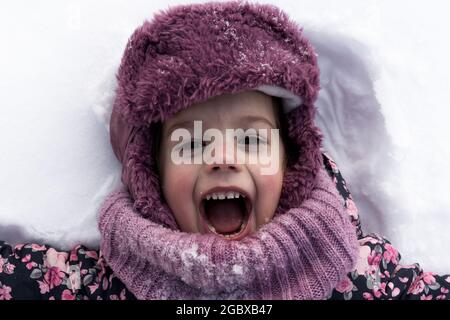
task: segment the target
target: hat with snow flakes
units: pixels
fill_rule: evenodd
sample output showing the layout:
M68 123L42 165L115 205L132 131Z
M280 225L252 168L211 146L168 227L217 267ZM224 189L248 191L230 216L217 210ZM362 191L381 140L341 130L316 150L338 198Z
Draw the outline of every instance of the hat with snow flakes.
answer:
M320 148L322 140L321 133L314 123L315 109L314 105L319 89L319 73L317 58L311 45L302 34L302 29L281 10L273 5L248 3L244 1L230 1L175 6L155 14L151 21L146 21L134 31L127 44L117 75L118 84L110 124L110 134L113 150L123 165L122 181L129 189L135 201L134 207L145 216L148 211L161 206L162 196L156 164L151 153L156 142L153 138L157 123L164 121L180 110L222 94L251 90L259 90L269 95L281 97L288 124L287 133L296 150L286 150L295 155L293 163L289 165L285 174L278 212L295 207L310 194L318 170L322 163ZM173 217L161 216L161 221L169 226L175 223Z

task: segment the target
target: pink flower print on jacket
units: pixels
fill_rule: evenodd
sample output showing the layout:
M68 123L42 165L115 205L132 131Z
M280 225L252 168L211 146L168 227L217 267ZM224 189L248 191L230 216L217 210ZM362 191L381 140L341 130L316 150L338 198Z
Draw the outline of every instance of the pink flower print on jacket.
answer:
M387 243L386 242L385 247L386 251L383 253L383 257L386 261L386 263L393 262L391 263L397 264L398 262L398 252L391 244Z
M47 250L47 247L44 245L35 244L31 244L31 248L33 252L43 251Z
M338 285L336 286L335 290L343 294L344 299L346 300L350 300L352 297L352 291L357 288L354 288L354 284L351 279L348 276L343 279L344 280L339 281Z
M11 294L10 294L12 290L11 287L4 285L0 282L0 300L11 300L12 298Z
M430 290L435 290L440 288L440 285L436 282L436 278L434 277L433 273L429 272L423 272L422 274L416 277L407 292L409 294L417 295L422 293L423 291L426 295L428 294ZM427 296L424 296L424 298L427 298ZM422 295L421 298L422 300Z
M4 272L4 273L8 274L12 274L14 273L15 265L14 265L11 263L7 262L7 260L0 257L0 273Z
M38 280L39 287L41 294L45 294L54 288L61 285L66 276L65 272L68 267L68 260L69 254L66 252L57 252L53 247L47 250L44 256L44 264L41 272L45 272L43 279L44 281ZM36 275L35 277L39 277L40 272L39 269L35 269L34 271Z
M62 283L62 281L65 276L65 274L56 267L52 267L48 269L49 270L45 273L44 278L45 281L48 285L50 290L58 286Z
M36 262L32 261L31 260L31 254L27 254L21 261L26 263L26 268L30 270L38 265Z
M70 290L67 289L62 292L62 294L61 299L64 300L75 300L76 296L71 293Z
M44 264L47 268L51 268L56 267L58 270L66 272L68 268L68 258L69 254L66 252L59 252L52 248L50 248L46 253L45 257Z

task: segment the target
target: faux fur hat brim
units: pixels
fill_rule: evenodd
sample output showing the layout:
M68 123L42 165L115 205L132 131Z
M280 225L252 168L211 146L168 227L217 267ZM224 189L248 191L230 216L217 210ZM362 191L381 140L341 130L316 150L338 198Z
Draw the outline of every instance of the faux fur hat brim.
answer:
M159 13L134 31L128 42L117 75L118 85L111 118L110 129L112 147L123 165L122 180L129 188L135 200L135 205L143 214L158 207L162 198L155 163L152 157L154 123L164 121L180 110L222 94L264 88L268 92L274 88L282 89L290 98L290 102L287 133L298 149L286 152L297 152L298 157L285 174L279 212L294 207L310 194L318 168L322 164L320 149L322 138L319 130L314 124L315 109L314 105L319 89L319 73L316 54L307 39L302 36L302 29L281 10L273 5L248 3L243 1L229 1L175 6ZM171 217L163 217L168 226L174 223Z

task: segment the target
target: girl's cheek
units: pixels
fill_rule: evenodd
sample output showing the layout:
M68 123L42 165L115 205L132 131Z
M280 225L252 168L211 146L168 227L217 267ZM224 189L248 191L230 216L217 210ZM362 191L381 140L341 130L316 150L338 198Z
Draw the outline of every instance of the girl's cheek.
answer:
M263 175L254 173L254 181L256 185L257 195L257 203L255 203L255 208L256 220L257 228L267 223L272 219L275 212L278 206L282 188L283 178L283 170L281 170L273 175Z
M166 192L170 192L176 196L184 196L188 195L192 197L194 183L195 181L195 171L187 165L181 165L172 165L166 166L165 178L164 184L166 188L170 188ZM178 192L183 191L181 194Z
M174 216L182 231L189 232L197 232L196 221L196 213L194 199L194 187L196 179L196 171L189 165L174 165L165 167L164 192L166 200Z

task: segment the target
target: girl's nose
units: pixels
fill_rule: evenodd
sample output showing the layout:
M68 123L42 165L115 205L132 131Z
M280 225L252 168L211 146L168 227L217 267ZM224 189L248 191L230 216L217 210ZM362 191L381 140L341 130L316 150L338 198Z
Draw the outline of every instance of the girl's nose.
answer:
M230 149L231 150L227 150L226 143L223 143L222 146L217 145L210 154L204 156L205 164L209 172L218 171L226 171L230 170L235 171L240 171L242 168L242 164L238 161L237 152L234 143Z
M228 170L239 171L238 168L238 166L234 164L211 164L213 165L208 165L210 171L223 171Z

